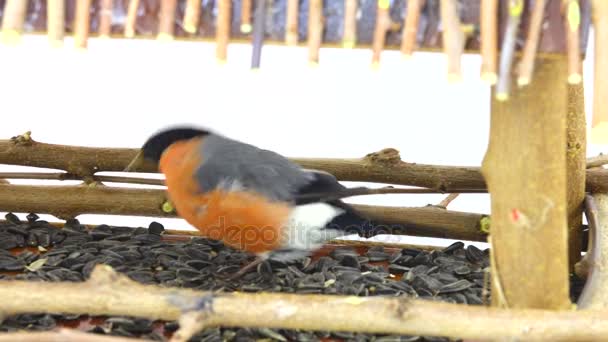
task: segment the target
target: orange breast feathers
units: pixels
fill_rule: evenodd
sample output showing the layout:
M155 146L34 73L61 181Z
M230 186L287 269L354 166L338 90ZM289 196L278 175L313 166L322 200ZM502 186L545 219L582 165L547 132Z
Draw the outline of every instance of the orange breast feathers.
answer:
M176 209L178 215L200 231L205 236L214 239L223 241L228 246L254 253L261 253L271 251L280 247L290 238L282 235L287 234L287 230L283 228L288 219L291 209L287 204L269 201L262 196L249 192L241 191L214 190L203 194L200 191L194 175L201 162L200 147L202 139L193 139L186 142L179 142L172 145L163 153L160 162L160 169L166 177L167 192Z

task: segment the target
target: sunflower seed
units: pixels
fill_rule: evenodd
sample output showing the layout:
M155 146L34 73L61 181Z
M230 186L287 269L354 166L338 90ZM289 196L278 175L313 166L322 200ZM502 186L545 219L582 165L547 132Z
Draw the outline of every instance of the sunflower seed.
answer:
M439 290L440 293L444 293L459 292L469 288L470 287L474 284L464 279L461 279L456 282L448 284L442 286Z

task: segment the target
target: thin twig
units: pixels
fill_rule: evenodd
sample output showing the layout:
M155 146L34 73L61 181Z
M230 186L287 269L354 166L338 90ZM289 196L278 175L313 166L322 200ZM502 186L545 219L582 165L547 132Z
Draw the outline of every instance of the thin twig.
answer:
M451 193L443 199L437 206L441 208L447 209L448 205L459 196L459 193Z
M344 26L342 43L343 47L349 49L354 48L356 43L357 29L357 20L358 0L345 0L344 19Z
M208 327L258 327L309 330L340 331L425 336L443 336L458 339L491 339L502 338L531 341L608 340L608 314L603 311L588 310L578 311L561 310L515 309L506 310L475 305L464 305L396 297L367 297L332 295L310 295L279 293L216 293L140 284L104 265L99 265L94 268L90 278L84 282L60 282L2 281L0 296L3 300L2 312L9 315L33 312L100 315L121 315L164 320L177 320L185 314L199 312L206 313L205 319Z
M310 65L315 67L319 62L319 50L322 42L323 24L323 0L310 0L309 3L308 38L308 60Z
M152 342L151 340L138 338L132 338L117 336L109 336L91 333L82 332L74 329L61 328L55 331L37 332L24 332L0 333L0 342L12 342L16 341L23 342Z
M216 41L216 58L221 65L227 61L227 51L230 34L231 8L231 0L220 0L217 2L218 10L217 22Z
M63 46L64 35L65 29L65 0L48 0L47 5L47 36L49 40L49 44L53 47L59 47Z
M76 2L76 6L74 24L74 43L76 49L86 49L88 45L89 30L90 20L90 12L91 0L81 0Z
M177 7L177 0L163 0L160 4L159 26L159 31L157 37L158 40L163 41L170 41L174 39L175 14Z
M82 177L68 173L62 173L24 172L0 172L0 179L20 179L43 180L86 180ZM93 181L100 182L124 183L148 185L153 185L164 186L164 181L160 179L139 178L133 177L109 176L100 176L96 175L89 178Z
M372 67L378 67L380 62L380 57L385 44L386 34L390 24L390 15L389 17L390 1L388 0L378 0L377 7L377 12L374 33L372 45L372 50L373 54L372 59Z
M127 12L127 16L124 28L124 34L126 38L133 38L136 33L136 26L137 14L139 6L140 0L129 0L129 3Z
M495 98L500 101L505 101L508 99L511 85L511 69L513 62L516 45L517 35L524 4L522 0L509 0L509 14L507 22L507 27L504 36L500 53L500 68L497 83L495 89Z
M247 34L251 32L252 30L251 18L252 6L252 1L254 0L242 0L241 9L241 23L240 28L241 32Z
M481 36L480 51L482 59L481 76L482 80L491 85L495 84L497 80L497 71L498 25L498 0L481 0L480 9L480 32Z
M109 38L111 34L112 23L113 11L113 0L102 0L100 3L100 11L99 34L99 38Z
M183 23L184 27L184 31L191 34L195 34L199 25L200 18L201 0L188 0L186 4L184 15Z
M287 2L286 26L285 39L285 43L289 46L293 46L297 45L298 41L298 26L299 4L299 0L288 0Z
M406 16L404 26L402 33L401 55L406 58L411 58L417 42L417 35L420 18L421 11L425 4L425 0L409 0L407 3Z
M461 56L464 46L464 34L460 22L458 8L458 4L456 0L441 0L440 5L442 26L443 28L442 38L443 50L447 58L447 65L448 81L451 83L460 81L462 77L461 72Z
M563 0L565 4L564 8L565 14L565 18L564 23L567 40L568 70L569 75L567 80L571 84L579 84L582 80L582 67L580 49L580 32L581 12L579 2L578 0Z
M2 17L2 30L0 40L3 43L10 46L18 44L21 40L21 37L25 21L28 3L28 0L6 0Z
M519 66L517 82L519 86L524 86L530 83L533 73L537 50L540 39L546 4L546 0L536 0L534 3L526 41Z

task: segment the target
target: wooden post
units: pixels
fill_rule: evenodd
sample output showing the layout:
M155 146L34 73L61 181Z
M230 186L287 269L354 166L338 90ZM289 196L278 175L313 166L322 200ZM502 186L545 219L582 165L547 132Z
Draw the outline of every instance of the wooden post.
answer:
M76 2L76 6L74 24L74 40L75 48L81 50L86 50L88 46L88 41L90 25L90 14L91 0L81 0Z
M49 0L47 3L47 37L48 37L50 46L55 47L59 47L63 46L64 37L65 29L65 0Z
M536 63L537 79L524 89L511 85L512 93L507 101L498 101L493 95L491 102L492 113L489 146L481 168L492 198L491 256L492 266L492 299L495 306L558 309L569 309L567 193L567 166L565 148L567 143L566 132L568 91L567 84L567 57L539 58Z
M595 40L594 75L594 97L591 137L592 143L603 144L608 144L608 107L605 102L608 91L608 83L605 82L605 76L608 71L608 44L606 40L608 39L608 1L604 0L592 0L592 14Z
M570 270L573 270L575 264L581 258L582 242L582 217L583 203L585 196L586 168L586 120L585 116L583 84L581 83L568 85L567 120L567 177L568 221L568 230L569 260Z
M20 42L26 15L28 1L24 0L7 0L4 5L4 10L2 18L2 31L0 36L3 43L10 46L16 45Z
M344 28L343 33L343 38L342 43L343 47L349 49L354 47L356 43L356 38L357 20L358 0L345 0Z
M308 58L310 66L316 66L319 62L319 50L322 43L323 29L323 0L310 0L309 4L308 35Z
M288 46L293 46L297 45L298 41L298 26L299 4L299 0L288 0L287 4L287 8L286 29L285 41Z
M231 0L219 0L217 4L218 10L217 22L216 41L216 58L218 63L222 64L226 63L227 59L227 52L228 42L230 38L231 3Z

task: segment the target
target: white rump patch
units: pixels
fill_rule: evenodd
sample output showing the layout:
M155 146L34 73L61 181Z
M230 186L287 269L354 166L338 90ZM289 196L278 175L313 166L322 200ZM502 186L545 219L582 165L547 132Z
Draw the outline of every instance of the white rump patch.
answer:
M318 248L322 246L322 244L339 236L346 235L342 231L330 229L325 229L326 225L336 217L345 212L341 209L325 203L310 203L312 204L299 205L293 208L288 221L283 232L283 247L302 250L310 250Z

